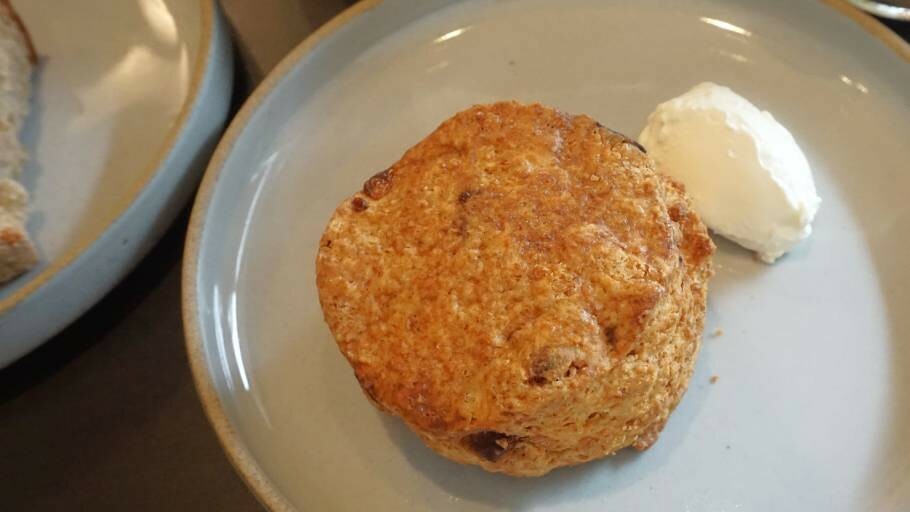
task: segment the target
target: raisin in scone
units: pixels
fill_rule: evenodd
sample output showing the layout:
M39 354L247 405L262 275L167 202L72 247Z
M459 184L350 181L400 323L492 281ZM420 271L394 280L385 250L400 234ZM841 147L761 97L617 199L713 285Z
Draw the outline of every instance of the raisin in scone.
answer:
M30 83L34 56L27 34L8 1L2 0L0 4L0 283L10 280L35 265L37 261L37 254L25 228L28 194L18 181L26 156L19 139L19 131L29 112Z
M700 344L714 246L680 184L655 172L652 161L638 144L585 116L569 115L543 106L505 102L472 108L453 116L337 208L322 237L317 258L317 284L325 319L367 396L381 409L398 416L434 450L454 460L513 475L536 476L557 467L585 462L630 446L643 450L653 443L685 391Z

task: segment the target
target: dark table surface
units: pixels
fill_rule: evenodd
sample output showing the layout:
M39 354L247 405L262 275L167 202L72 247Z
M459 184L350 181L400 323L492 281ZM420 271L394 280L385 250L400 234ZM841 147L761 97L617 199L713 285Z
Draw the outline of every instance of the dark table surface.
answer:
M73 325L28 356L0 372L0 510L199 510L242 511L259 509L258 504L228 463L203 413L195 393L185 353L180 311L180 265L188 211L184 212L160 242L121 284ZM225 0L221 1L231 21L242 62L239 67L236 103L240 103L247 92L294 44L348 3L344 0L313 1L299 0ZM885 22L905 39L910 40L910 23Z

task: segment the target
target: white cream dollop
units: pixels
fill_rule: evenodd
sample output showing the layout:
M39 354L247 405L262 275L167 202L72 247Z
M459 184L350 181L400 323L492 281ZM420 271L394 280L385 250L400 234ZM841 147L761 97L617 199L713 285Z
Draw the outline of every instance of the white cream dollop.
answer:
M682 95L658 105L638 138L655 162L659 171L682 181L692 199L696 211L709 228L758 254L761 260L771 263L812 233L811 225L820 204L808 162L790 132L767 111L762 111L727 87L705 82Z

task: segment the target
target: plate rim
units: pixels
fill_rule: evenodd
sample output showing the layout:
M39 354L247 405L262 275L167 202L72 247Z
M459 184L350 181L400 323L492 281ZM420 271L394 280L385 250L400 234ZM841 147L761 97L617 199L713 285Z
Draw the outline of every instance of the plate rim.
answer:
M123 217L162 168L173 151L199 100L204 76L212 58L212 46L214 42L215 8L212 0L197 0L201 14L200 42L197 56L194 63L189 86L186 97L164 140L152 160L145 166L140 179L136 181L126 195L128 199L122 208L112 214L96 237L78 243L53 260L39 273L8 296L0 300L0 319L53 281L55 277L75 263L94 246L98 243L104 234L108 232L117 221Z
M195 388L208 421L230 463L257 500L269 510L285 512L297 510L269 479L230 422L209 372L201 332L202 315L198 308L198 274L202 236L208 212L219 178L237 140L244 133L249 121L263 103L290 72L326 39L350 22L382 3L384 0L361 0L342 11L307 37L285 56L255 89L231 121L209 162L195 200L187 230L181 279L181 304L186 350ZM818 0L854 22L910 64L910 45L884 24L869 14L850 4L848 0Z

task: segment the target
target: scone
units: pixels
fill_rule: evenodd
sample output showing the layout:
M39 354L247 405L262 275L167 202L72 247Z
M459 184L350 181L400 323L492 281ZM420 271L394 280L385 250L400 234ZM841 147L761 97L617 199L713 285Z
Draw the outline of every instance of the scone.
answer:
M398 416L432 448L450 459L513 475L533 476L607 455L629 446L644 450L653 443L685 391L700 343L714 246L679 183L657 174L642 146L585 116L572 116L543 106L505 102L472 108L453 116L337 208L323 235L317 257L317 284L325 319L367 396L381 409Z
M25 228L28 194L18 181L26 156L18 137L20 129L29 112L30 83L34 56L29 39L20 21L7 0L1 0L0 5L0 282L8 281L35 265L37 261L37 254Z

